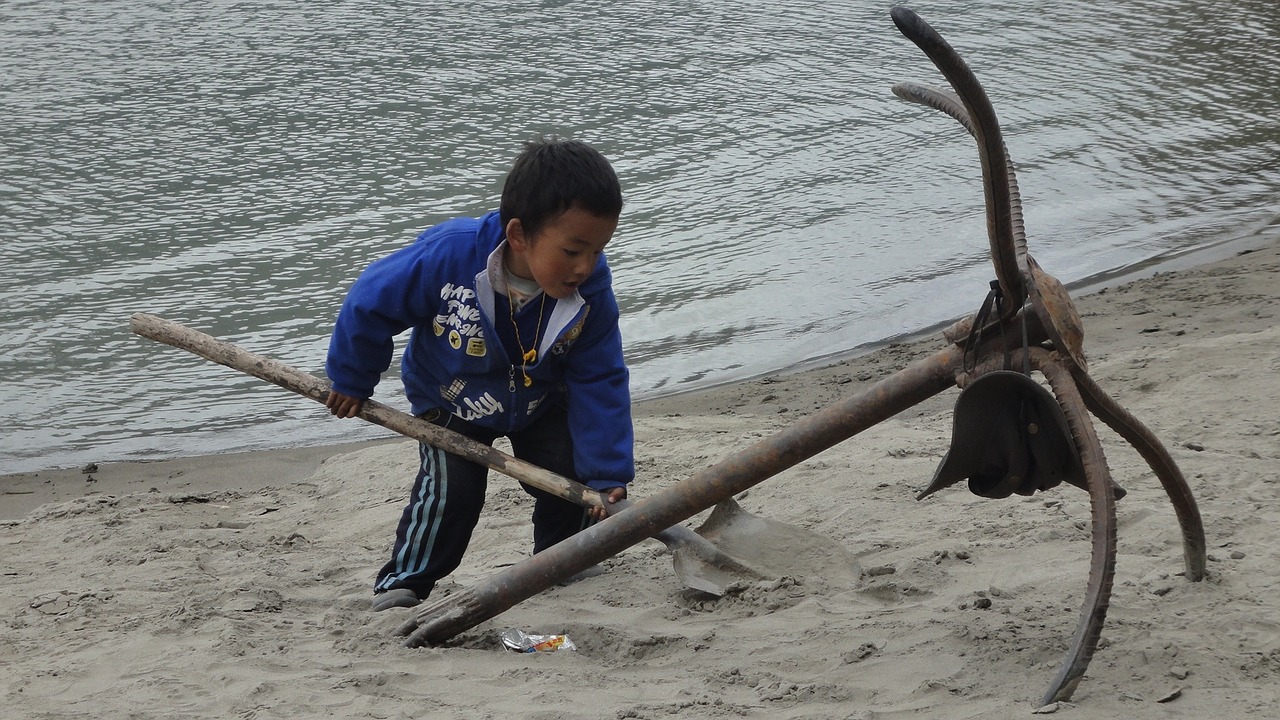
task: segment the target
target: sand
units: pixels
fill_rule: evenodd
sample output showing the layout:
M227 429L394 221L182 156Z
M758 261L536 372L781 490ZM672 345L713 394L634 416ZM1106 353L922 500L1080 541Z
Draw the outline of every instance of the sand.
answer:
M1088 574L1090 517L1087 494L1066 485L1029 498L982 500L958 485L921 502L914 500L947 448L956 391L951 389L749 490L739 501L749 512L820 534L847 549L862 574L800 562L787 577L747 582L720 599L681 587L665 546L649 539L604 562L605 573L543 592L439 647L407 649L393 633L412 610L369 611L371 577L385 558L415 460L414 444L403 440L97 468L1 478L0 704L5 718L720 718L1012 718L1047 712L1066 718L1280 718L1280 464L1280 332L1276 326L1280 248L1275 244L1200 266L1165 272L1078 297L1092 376L1166 444L1192 486L1207 528L1210 576L1200 584L1186 581L1178 525L1161 486L1133 449L1097 422L1113 477L1130 492L1119 504L1119 554L1113 595L1100 647L1072 700L1037 709L1076 627ZM822 368L772 376L637 405L638 478L631 493L641 499L944 346L932 335ZM436 597L471 585L528 556L530 500L514 483L494 473L485 513L462 567L438 586ZM524 655L504 649L498 635L505 629L567 634L577 649Z

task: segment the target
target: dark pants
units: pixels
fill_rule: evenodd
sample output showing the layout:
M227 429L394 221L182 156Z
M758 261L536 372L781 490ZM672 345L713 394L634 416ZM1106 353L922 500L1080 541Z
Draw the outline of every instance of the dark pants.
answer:
M483 507L488 467L423 444L419 448L420 463L409 501L401 516L390 560L379 571L374 588L375 593L397 588L409 588L421 599L426 598L436 583L459 566ZM556 403L527 429L507 435L516 457L574 480L573 449L564 407ZM532 514L535 554L584 529L588 518L583 507L521 482L522 488L536 499ZM447 414L435 420L430 412L425 418L490 446L500 434Z

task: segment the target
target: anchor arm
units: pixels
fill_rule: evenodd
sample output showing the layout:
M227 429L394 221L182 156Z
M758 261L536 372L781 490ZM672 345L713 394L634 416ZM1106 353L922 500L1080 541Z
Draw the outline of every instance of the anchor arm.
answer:
M1185 574L1188 580L1195 582L1203 580L1206 575L1206 541L1204 527L1199 510L1188 483L1166 448L1146 426L1111 397L1084 370L1076 369L1072 375L1083 396L1084 401L1089 410L1135 448L1153 470L1172 502L1183 536Z
M1092 518L1090 571L1080 618L1077 628L1062 664L1041 701L1041 705L1069 699L1083 677L1095 651L1104 625L1114 578L1116 558L1116 511L1112 480L1098 436L1087 415L1085 403L1070 372L1057 360L1057 356L1040 348L1031 348L1031 364L1046 377L1064 412L1083 466L1089 491Z
M894 85L891 90L898 98L927 106L945 113L955 119L976 139L980 138L979 131L960 97L953 93L939 88L912 82L901 82ZM1001 148L1007 179L1010 236L1017 267L1025 269L1027 252L1025 227L1020 193L1014 165L1006 146L1001 139ZM996 262L996 270L998 274L1003 270L1000 264ZM1010 250L1002 246L1000 253L1007 254ZM1000 239L995 244L1007 244L1006 240Z
M1013 200L1010 192L1009 163L998 121L986 92L962 58L932 27L907 7L894 7L891 12L892 19L901 32L921 49L938 68L954 89L972 121L970 129L978 144L983 176L989 242L997 276L1010 308L1020 308L1026 296L1025 238L1015 238Z

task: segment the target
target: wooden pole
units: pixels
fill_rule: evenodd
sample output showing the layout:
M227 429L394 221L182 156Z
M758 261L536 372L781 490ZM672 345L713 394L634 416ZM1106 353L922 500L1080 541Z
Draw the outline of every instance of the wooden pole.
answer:
M588 507L605 507L600 494L587 486L502 452L485 444L372 400L365 400L358 416L365 420L471 460L569 501ZM278 361L261 356L178 323L145 313L137 313L130 318L130 329L134 333L193 353L211 361L254 376L324 404L330 388L330 382L303 372Z

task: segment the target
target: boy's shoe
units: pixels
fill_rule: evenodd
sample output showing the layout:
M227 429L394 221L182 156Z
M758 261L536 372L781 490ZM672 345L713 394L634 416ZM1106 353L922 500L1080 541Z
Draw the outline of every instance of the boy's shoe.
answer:
M406 588L394 588L375 595L372 601L372 610L376 612L398 607L414 607L422 602L413 591Z

